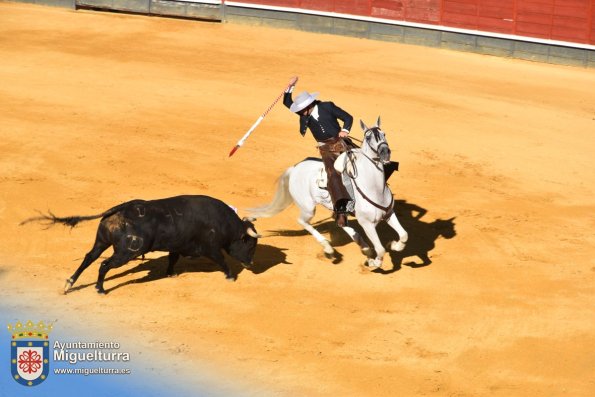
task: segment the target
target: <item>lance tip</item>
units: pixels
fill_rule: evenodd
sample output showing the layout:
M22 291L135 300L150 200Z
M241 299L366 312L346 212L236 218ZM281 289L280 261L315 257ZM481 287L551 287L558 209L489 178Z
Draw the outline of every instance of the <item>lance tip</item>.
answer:
M237 145L233 147L229 154L229 158L230 157L237 151L237 149L241 146Z

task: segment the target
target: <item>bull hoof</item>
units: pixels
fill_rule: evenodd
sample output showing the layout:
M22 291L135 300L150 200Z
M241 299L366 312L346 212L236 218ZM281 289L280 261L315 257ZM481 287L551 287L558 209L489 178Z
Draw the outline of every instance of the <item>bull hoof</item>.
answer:
M66 294L69 291L72 286L74 281L73 282L72 278L70 278L66 280L66 285L65 283L64 292L62 293Z
M231 282L235 282L237 278L234 276L226 276L226 281Z
M171 274L167 274L167 277L170 278L174 278L178 277L178 274L177 273L173 273Z
M372 254L372 250L368 247L366 247L361 249L361 253L365 256L369 258L371 258L373 253Z
M96 287L96 290L98 294L102 295L106 295L108 293L104 290L106 289Z

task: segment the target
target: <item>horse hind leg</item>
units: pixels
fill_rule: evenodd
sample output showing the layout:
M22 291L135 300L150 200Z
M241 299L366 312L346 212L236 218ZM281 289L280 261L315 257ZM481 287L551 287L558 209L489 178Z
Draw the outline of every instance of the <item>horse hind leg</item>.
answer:
M300 215L297 220L300 225L307 231L322 245L325 256L330 259L334 257L335 251L328 240L317 231L309 222L314 217L315 213L315 205L311 208L306 208L300 207Z

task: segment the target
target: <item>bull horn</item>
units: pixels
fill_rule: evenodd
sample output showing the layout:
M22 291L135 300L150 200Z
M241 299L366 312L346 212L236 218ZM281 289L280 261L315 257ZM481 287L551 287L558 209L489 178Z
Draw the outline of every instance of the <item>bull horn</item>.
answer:
M263 237L255 231L252 227L248 227L247 230L247 234L254 238L258 238Z
M257 220L256 218L252 217L244 217L243 216L242 221L246 221L253 222Z

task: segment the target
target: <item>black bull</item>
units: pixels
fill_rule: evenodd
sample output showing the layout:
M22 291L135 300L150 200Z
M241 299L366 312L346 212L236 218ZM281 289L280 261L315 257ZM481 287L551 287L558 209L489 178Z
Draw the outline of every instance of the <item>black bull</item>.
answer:
M114 254L100 264L96 288L99 293L105 293L103 286L106 274L109 270L120 267L134 258L152 251L162 251L169 252L167 275L171 277L174 273L174 266L180 256L198 257L203 256L208 257L221 266L228 280L236 280L225 260L222 250L241 262L246 267L251 264L259 236L250 220L240 219L233 209L221 201L207 196L195 196L188 195L148 201L134 200L116 206L100 214L88 216L55 217L52 213L25 220L22 224L34 221L48 221L50 225L60 223L74 227L78 222L101 218L94 245L84 258L80 266L66 282L65 293L71 288L83 271L101 255L109 246L113 246Z

